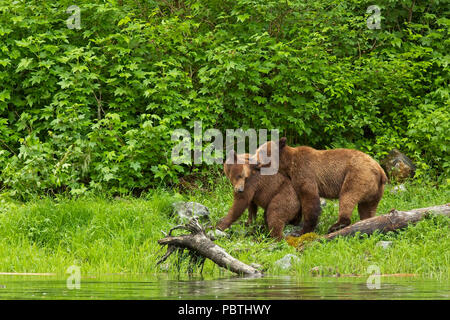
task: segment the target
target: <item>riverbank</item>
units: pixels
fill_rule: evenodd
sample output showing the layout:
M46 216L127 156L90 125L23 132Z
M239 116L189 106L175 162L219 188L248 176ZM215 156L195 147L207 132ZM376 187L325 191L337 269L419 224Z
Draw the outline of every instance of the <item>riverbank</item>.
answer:
M39 273L54 273L62 276L71 265L79 266L83 275L126 273L124 274L175 274L179 271L173 262L156 266L157 261L163 253L156 241L163 237L162 231L167 231L178 223L176 217L171 216L173 201L198 201L210 209L213 224L225 215L232 202L231 188L226 180L221 180L212 191L199 190L184 194L159 189L140 198L92 199L53 199L47 198L20 204L3 198L0 203L0 272ZM382 274L414 274L418 276L450 280L450 219L445 217L430 218L399 232L383 235L378 234L361 238L342 238L325 243L317 242L300 253L284 241L277 243L267 236L267 232L258 226L264 222L261 208L254 227L246 228L243 224L247 217L247 213L226 232L231 236L215 241L232 255L246 263L256 263L262 266L265 274L311 276L311 269L317 267L324 276L369 275L369 266L376 266ZM450 189L405 184L405 190L394 190L392 186L388 186L377 213L385 213L394 208L401 210L431 206L450 202ZM338 212L337 201L327 201L316 232L323 234L336 221ZM230 273L207 261L202 272L207 276L223 276ZM289 268L283 269L275 262L288 254L294 254L300 259ZM393 241L387 249L377 245L380 241ZM353 215L353 222L358 221L356 210ZM180 272L186 273L185 261Z

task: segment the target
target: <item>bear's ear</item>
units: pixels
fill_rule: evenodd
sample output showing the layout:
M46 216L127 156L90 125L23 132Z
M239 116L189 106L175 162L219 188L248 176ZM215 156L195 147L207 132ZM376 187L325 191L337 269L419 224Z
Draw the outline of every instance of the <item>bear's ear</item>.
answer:
M249 166L249 167L252 172L256 171L260 171L261 168L260 167L258 164L254 164L250 163Z
M253 155L249 155L248 157L248 161L247 161L251 170L254 171L254 170L259 171L260 171L260 166L258 164L257 155L255 154Z
M286 137L282 137L279 141L279 150L281 151L287 144L286 145L287 139Z

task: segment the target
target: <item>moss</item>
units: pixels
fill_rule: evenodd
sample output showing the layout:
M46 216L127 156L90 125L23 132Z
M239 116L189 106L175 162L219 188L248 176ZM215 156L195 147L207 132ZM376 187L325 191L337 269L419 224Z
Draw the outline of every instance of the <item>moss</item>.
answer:
M295 237L291 236L286 237L286 242L290 245L296 248L298 248L309 242L311 242L316 240L321 237L317 234L313 232L311 232L309 233L303 234L303 235L299 237Z

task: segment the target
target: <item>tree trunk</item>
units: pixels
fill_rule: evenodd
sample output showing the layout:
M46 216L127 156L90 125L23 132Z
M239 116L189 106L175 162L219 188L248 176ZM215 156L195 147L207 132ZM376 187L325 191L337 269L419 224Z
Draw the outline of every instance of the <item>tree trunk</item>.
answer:
M219 266L241 275L261 275L260 271L234 258L221 247L215 244L205 233L198 220L194 218L189 221L187 225L174 227L165 238L158 240L159 245L168 245L167 252L158 263L158 264L166 260L168 256L177 249L181 249L186 248L191 251L194 255L198 255L211 260ZM176 229L184 229L192 232L189 235L171 236L171 232Z
M371 234L375 231L378 230L384 233L406 227L409 223L415 223L422 219L429 214L450 216L450 202L449 204L429 207L425 208L414 209L407 211L398 211L394 209L387 214L378 216L363 220L337 231L324 236L325 239L330 240L338 236L350 236L355 235L358 231L362 234Z

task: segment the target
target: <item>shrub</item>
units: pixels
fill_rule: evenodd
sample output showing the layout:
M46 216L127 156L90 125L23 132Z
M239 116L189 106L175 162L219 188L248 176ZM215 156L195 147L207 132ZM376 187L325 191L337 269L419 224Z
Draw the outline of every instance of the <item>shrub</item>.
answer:
M367 29L370 1L356 0L343 2L335 0L301 1L239 0L235 1L189 0L175 2L142 0L104 1L76 1L81 10L81 29L68 29L66 9L74 3L65 0L49 3L34 1L0 1L0 177L3 186L22 199L34 194L65 192L77 194L93 191L116 193L139 192L155 185L176 183L179 177L196 170L193 164L174 165L170 158L173 143L170 139L173 129L183 128L192 132L194 121L202 120L204 129L215 127L223 132L228 128L277 128L294 144L305 144L319 148L346 147L358 148L379 158L388 153L392 147L399 147L417 162L419 179L429 174L445 176L449 173L448 139L449 114L448 7L438 0L422 3L386 0L378 1L382 16L381 29ZM211 167L200 166L201 171Z

